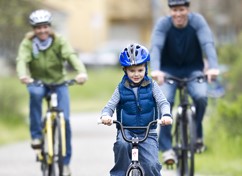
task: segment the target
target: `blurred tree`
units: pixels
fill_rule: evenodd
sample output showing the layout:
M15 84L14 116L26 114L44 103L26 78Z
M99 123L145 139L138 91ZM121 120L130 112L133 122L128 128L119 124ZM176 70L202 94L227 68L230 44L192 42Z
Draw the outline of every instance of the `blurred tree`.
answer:
M201 1L192 2L198 9L198 11L202 13L205 17L212 28L214 33L215 33L219 43L225 43L236 42L237 40L237 36L240 32L242 27L242 20L240 19L241 13L242 1L240 0L235 0L231 1L225 0L205 0Z
M33 10L40 6L40 2L37 0L0 0L0 33L0 58L6 59L9 64L13 66L15 63L15 59L18 48L20 42L24 36L24 35L29 29L28 21L27 21L29 13Z
M242 86L241 88L242 81L241 77L242 73L241 64L242 66L242 52L241 48L242 44L242 31L239 36L238 34L237 40L235 43L229 44L222 46L220 46L218 51L221 62L225 63L229 68L229 70L226 74L225 77L228 91L227 92L227 96L230 100L232 99L233 100L237 98L239 96L238 95L242 94Z

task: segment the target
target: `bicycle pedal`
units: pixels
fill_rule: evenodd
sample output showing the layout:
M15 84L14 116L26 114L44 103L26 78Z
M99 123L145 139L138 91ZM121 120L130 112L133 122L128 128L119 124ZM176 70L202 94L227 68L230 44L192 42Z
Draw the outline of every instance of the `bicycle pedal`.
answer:
M36 160L38 161L42 161L44 159L40 149L38 150L34 150L36 154Z

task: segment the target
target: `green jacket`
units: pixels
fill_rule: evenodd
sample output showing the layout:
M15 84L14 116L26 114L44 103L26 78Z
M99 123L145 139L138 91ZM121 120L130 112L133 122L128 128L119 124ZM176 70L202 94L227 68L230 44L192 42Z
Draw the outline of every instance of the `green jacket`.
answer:
M65 79L66 72L64 64L66 60L73 68L75 70L79 73L86 73L86 69L82 62L78 58L73 49L67 41L62 37L53 33L51 34L53 38L52 45L48 49L43 51L39 51L38 56L33 57L32 46L32 40L35 35L31 32L32 33L28 33L21 43L19 48L18 55L16 59L16 70L19 77L20 78L24 76L29 76L37 80L41 80L46 83L62 83Z

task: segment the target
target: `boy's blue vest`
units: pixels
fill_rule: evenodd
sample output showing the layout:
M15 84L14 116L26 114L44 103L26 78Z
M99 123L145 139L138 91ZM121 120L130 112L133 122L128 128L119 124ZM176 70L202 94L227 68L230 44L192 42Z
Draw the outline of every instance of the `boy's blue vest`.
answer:
M134 92L130 86L129 82L125 76L119 85L119 87L120 101L117 107L117 120L121 122L125 126L147 126L150 121L157 119L158 115L156 102L153 96L153 92L152 90L153 84L151 79L146 76L145 79L138 88L137 94L137 98ZM152 128L156 128L155 126Z

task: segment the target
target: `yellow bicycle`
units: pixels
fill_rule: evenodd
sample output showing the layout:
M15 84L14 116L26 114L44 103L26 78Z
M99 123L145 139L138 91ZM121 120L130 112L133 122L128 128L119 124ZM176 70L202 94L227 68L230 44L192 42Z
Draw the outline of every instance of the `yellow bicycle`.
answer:
M43 118L43 124L42 128L43 136L43 140L41 148L37 153L37 161L41 161L41 170L43 176L62 176L63 170L63 159L66 155L66 140L65 121L64 114L62 110L58 108L58 99L56 91L56 87L64 85L68 86L75 84L76 80L70 80L64 82L60 84L47 84L40 81L34 81L34 84L47 87L50 91L48 95L46 95L47 106L47 110L46 114Z

